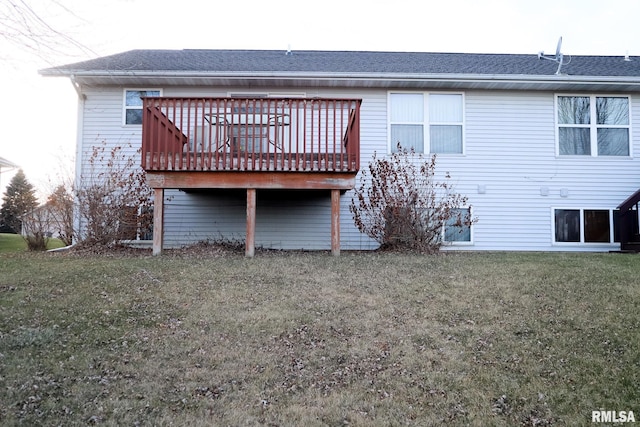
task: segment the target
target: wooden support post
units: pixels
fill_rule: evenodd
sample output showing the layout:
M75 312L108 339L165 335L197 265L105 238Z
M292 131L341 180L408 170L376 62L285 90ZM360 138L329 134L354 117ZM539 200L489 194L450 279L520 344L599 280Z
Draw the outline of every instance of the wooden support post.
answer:
M154 200L153 223L153 247L152 252L153 256L161 254L163 247L163 236L164 214L164 188L154 188Z
M247 217L246 222L246 246L245 255L248 257L253 257L255 253L255 231L256 209L256 188L247 188L247 209L246 213Z
M332 189L331 192L331 249L332 255L336 256L340 255L340 189Z

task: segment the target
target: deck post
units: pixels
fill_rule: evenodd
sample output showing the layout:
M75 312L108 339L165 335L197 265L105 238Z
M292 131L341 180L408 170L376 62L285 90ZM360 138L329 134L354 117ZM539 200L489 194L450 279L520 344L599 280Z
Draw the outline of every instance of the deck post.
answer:
M332 255L336 256L340 255L340 189L332 189L331 192L331 249Z
M154 188L154 200L153 223L153 245L152 254L155 256L161 254L163 247L164 204L164 188Z
M248 257L253 257L255 253L255 231L256 209L256 188L247 188L247 209L246 213L247 217L246 222L246 244L245 255Z

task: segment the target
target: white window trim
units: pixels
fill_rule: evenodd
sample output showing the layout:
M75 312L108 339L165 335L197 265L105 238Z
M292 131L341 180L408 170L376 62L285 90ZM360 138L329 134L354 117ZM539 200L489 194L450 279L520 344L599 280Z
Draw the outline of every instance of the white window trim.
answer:
M551 241L553 245L562 246L574 246L576 245L594 247L610 247L613 245L619 245L619 242L615 242L614 215L615 208L607 207L577 207L573 206L569 207L563 206L555 206L551 208ZM593 210L601 210L609 212L609 217L610 235L609 242L585 242L584 237L584 210L588 211ZM560 242L556 241L555 210L575 210L579 211L580 225L580 242Z
M160 88L142 88L128 87L123 89L122 110L122 117L121 122L123 127L141 127L141 124L126 124L126 114L127 110L132 109L138 109L142 110L143 106L137 107L127 106L126 103L127 99L126 95L128 91L158 91L160 97L163 96L163 90Z
M444 246L474 246L474 225L473 223L469 226L470 230L470 241L445 241L445 229L446 225L443 225L441 233L441 240ZM461 206L460 209L468 209L470 218L473 218L473 207L470 205L466 206Z
M633 159L633 146L632 111L631 96L626 94L598 94L558 93L554 95L554 113L556 158L599 158L622 159ZM598 127L595 107L590 108L590 125L572 125L560 124L558 120L558 97L590 97L590 105L596 106L595 99L602 97L627 98L628 104L628 111L629 125L599 125L603 127L625 129L629 130L629 156L602 156L597 154L597 131ZM590 130L591 148L591 155L561 155L560 151L559 130L560 126L573 127L584 127L588 126Z
M437 156L456 156L458 157L466 155L466 101L464 92L438 91L388 91L387 96L387 151L389 154L393 153L393 143L391 140L391 94L422 94L424 106L423 108L424 114L424 119L421 123L423 126L423 132L424 150L421 154L437 154ZM429 104L428 100L430 94L439 95L460 95L462 98L462 121L453 123L440 122L432 123L435 125L462 125L462 153L431 153L430 134L430 130L429 111ZM396 122L392 124L402 124L402 122ZM412 122L408 124L417 124Z

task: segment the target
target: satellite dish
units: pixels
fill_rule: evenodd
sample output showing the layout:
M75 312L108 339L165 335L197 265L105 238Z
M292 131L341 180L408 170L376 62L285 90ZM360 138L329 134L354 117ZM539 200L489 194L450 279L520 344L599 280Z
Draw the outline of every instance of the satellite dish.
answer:
M562 37L560 37L558 41L555 56L545 56L543 51L538 53L538 58L553 61L558 63L558 68L555 74L560 76L561 72L561 67L566 64L564 61L564 56L561 51L562 43Z
M557 60L562 54L561 51L562 41L562 37L560 37L557 44L556 55L555 54Z

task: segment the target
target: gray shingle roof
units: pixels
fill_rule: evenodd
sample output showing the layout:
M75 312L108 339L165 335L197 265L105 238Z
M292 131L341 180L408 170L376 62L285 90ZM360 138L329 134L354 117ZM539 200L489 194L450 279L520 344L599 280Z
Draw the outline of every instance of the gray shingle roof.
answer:
M350 51L294 51L288 56L285 51L265 50L134 50L77 63L41 70L42 75L65 75L106 72L115 73L145 72L204 73L313 73L345 75L374 74L470 75L535 76L554 75L558 67L557 63L538 58L537 54L484 54ZM640 77L640 57L632 57L626 62L622 56L566 56L561 73L572 76L609 77Z

